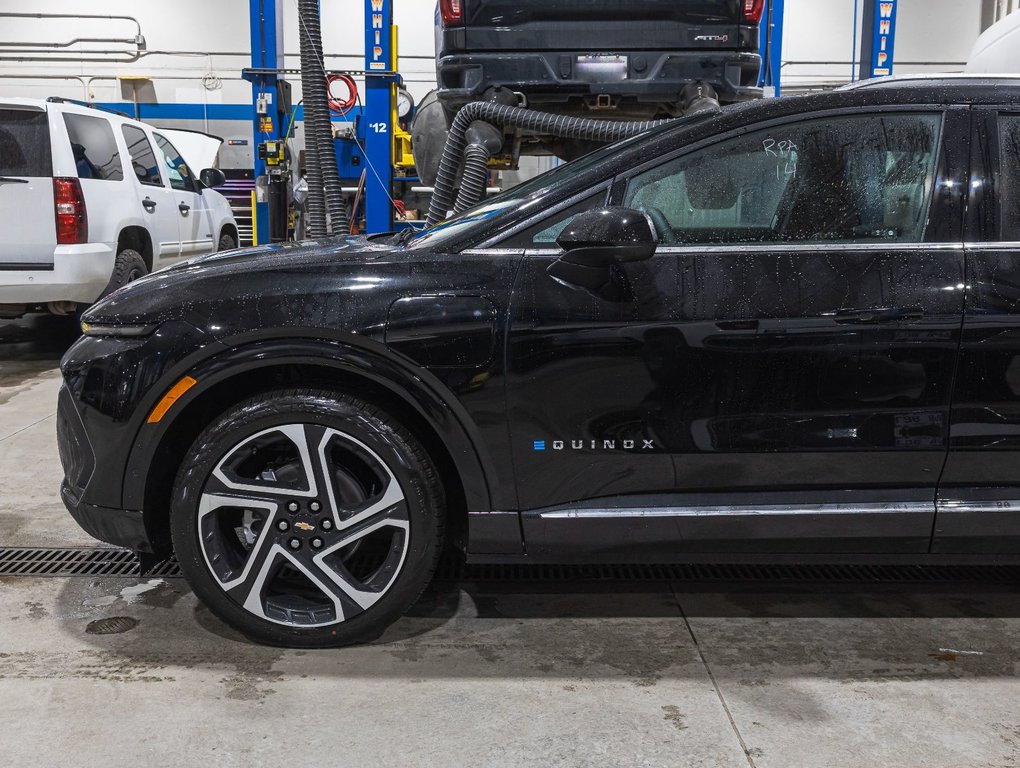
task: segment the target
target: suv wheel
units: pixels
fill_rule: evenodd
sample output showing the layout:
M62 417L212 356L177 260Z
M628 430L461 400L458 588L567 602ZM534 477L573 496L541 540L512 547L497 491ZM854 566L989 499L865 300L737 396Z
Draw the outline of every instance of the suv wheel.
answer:
M99 298L103 297L131 282L148 274L148 269L142 256L137 251L130 249L124 249L117 254L110 281Z
M221 235L218 244L218 251L225 251L234 249L238 246L234 239L230 234L225 233Z
M291 390L263 393L237 405L207 427L185 455L172 495L171 533L180 568L198 597L222 620L256 641L295 647L338 646L375 638L417 599L432 577L442 545L444 497L435 467L418 441L384 412L356 398L327 391Z

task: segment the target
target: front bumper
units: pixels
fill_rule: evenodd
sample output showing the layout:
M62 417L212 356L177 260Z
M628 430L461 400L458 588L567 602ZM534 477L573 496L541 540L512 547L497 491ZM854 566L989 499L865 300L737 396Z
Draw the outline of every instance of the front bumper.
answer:
M95 451L66 386L61 387L58 397L57 412L57 435L58 451L65 476L60 488L61 500L77 523L88 533L101 541L143 552L153 552L152 542L146 531L142 512L111 508L83 502L82 497L96 473L96 460Z
M762 89L757 85L762 60L758 54L727 51L696 50L692 51L620 51L630 61L626 80L612 82L591 82L577 78L574 72L577 52L484 53L443 56L438 62L439 89L438 97L448 109L455 110L464 104L477 99L490 87L502 86L525 93L531 105L564 103L573 98L606 94L641 103L671 103L676 101L684 87L691 82L704 81L716 89L722 101L731 102L761 97Z
M149 429L151 439L158 439L167 424L146 425L146 417L163 393L202 355L212 339L186 322L170 321L147 337L82 337L67 351L61 364L64 381L57 400L57 444L64 475L60 496L71 514L84 530L103 541L147 553L164 554L170 545L165 531L143 501L149 471L128 472L128 466L143 428Z
M81 502L74 494L65 479L61 486L61 499L73 518L85 532L101 541L130 549L137 552L154 553L152 538L146 528L142 511L137 511L107 508Z
M116 255L115 245L100 243L91 243L80 245L56 245L52 264L40 265L40 269L4 269L4 264L0 262L0 304L15 305L33 305L61 301L71 301L83 304L90 304L96 301L110 281L113 271Z

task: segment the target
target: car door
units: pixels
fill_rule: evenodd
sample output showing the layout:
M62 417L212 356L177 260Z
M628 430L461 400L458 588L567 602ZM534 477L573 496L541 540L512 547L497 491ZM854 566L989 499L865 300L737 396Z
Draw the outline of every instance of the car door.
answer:
M1020 545L1020 326L1020 110L1009 108L975 108L967 218L966 309L963 324L959 369L954 390L950 437L950 451L939 491L938 512L932 549L940 553L1016 553Z
M837 113L755 127L650 164L617 181L612 200L647 213L661 236L657 254L648 261L618 266L624 288L611 300L563 286L546 273L557 251L532 247L516 284L508 355L508 401L522 520L529 552L572 551L584 556L666 557L681 551L926 551L930 541L936 484L947 450L950 393L963 307L963 252L953 213L961 206L952 153L941 150L944 136L957 136L967 121L966 110L905 109L868 115Z
M164 169L168 176L179 218L178 223L181 236L181 256L190 256L213 251L213 235L209 212L201 194L201 188L197 179L180 154L168 140L158 132L154 132L153 137L164 162Z
M180 241L179 214L173 192L159 169L164 164L157 159L149 139L144 130L135 125L123 123L121 130L130 159L140 207L153 243L154 269L158 269L163 263L174 260L180 256Z

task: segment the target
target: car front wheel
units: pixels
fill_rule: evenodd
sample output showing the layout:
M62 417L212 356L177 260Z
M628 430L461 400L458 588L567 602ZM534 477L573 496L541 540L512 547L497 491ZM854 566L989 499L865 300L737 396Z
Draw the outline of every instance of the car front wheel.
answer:
M339 646L375 638L416 600L431 579L442 544L444 495L435 467L416 438L382 410L356 398L320 390L288 390L261 394L237 405L207 427L185 456L172 493L171 534L181 569L197 596L222 620L258 642L295 647Z

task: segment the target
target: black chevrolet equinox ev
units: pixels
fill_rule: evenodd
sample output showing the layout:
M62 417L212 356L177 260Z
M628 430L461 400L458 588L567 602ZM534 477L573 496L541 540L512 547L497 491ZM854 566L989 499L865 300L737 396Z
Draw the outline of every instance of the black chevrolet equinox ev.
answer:
M195 259L139 280L96 305L85 316L85 334L63 358L58 423L64 502L88 533L154 557L175 553L193 590L224 621L262 642L300 646L338 645L374 637L413 603L429 580L445 542L461 546L471 562L637 562L883 559L920 562L1005 559L1020 554L1020 79L950 79L882 82L837 92L738 105L668 124L550 171L422 233L265 246Z

